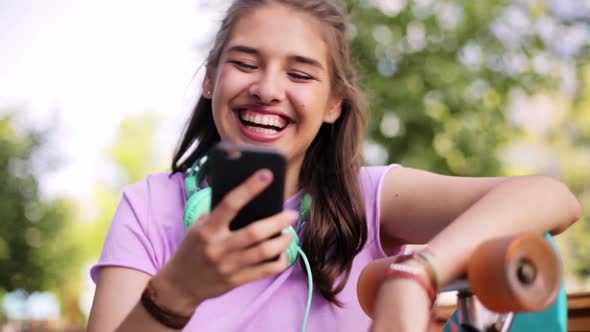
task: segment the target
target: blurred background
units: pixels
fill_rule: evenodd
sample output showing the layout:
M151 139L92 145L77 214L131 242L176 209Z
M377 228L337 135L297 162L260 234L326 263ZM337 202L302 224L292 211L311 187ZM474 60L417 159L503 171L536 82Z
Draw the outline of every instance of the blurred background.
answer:
M28 329L73 330L84 328L95 288L87 272L98 256L123 186L139 180L151 172L167 171L179 136L200 88L203 60L228 1L178 0L173 1L55 0L0 0L0 331L15 331ZM436 172L472 176L543 174L559 178L570 186L584 206L584 216L590 213L590 0L347 0L345 5L352 18L351 40L353 53L372 106L369 137L363 151L367 164L399 163ZM557 238L564 263L568 293L590 291L590 221L586 217Z

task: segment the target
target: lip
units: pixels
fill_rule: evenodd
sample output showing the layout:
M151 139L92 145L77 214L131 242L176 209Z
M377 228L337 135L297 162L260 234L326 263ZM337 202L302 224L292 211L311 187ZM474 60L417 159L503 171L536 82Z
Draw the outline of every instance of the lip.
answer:
M283 113L273 108L263 106L259 105L245 104L234 108L234 113L239 127L242 134L249 139L257 142L264 143L270 143L275 141L279 139L287 133L287 131L291 125L292 119ZM246 126L244 125L239 117L239 112L245 109L262 114L266 114L277 115L287 119L288 123L286 127L279 132L275 134L271 134L256 132L251 130Z

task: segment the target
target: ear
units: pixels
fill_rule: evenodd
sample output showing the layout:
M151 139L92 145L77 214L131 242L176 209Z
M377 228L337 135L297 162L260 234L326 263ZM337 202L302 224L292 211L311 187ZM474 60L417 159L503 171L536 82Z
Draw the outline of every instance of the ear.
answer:
M214 85L209 72L207 72L203 81L202 88L202 97L206 99L211 99L213 94L213 87Z
M339 97L337 98L335 97L331 99L327 112L325 113L324 122L329 123L333 123L338 120L342 112L342 99L343 98Z

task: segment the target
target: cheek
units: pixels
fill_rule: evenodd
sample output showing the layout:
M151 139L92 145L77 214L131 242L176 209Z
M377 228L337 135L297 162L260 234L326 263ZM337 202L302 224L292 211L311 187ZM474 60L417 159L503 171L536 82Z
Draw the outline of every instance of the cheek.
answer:
M231 98L238 92L245 87L247 83L242 75L237 75L234 71L226 67L222 67L217 77L215 88L215 95L219 98L226 101L226 99Z
M307 113L308 109L307 110L308 106L307 102L303 101L297 101L295 106L296 106L298 110L303 113Z
M299 111L305 114L310 113L316 113L321 104L321 94L317 89L309 88L302 88L296 90L294 94L295 96L293 102Z
M228 75L226 71L221 71L218 76L216 81L215 90L215 95L219 97L222 97L227 94L228 90L231 89L232 81L230 75Z

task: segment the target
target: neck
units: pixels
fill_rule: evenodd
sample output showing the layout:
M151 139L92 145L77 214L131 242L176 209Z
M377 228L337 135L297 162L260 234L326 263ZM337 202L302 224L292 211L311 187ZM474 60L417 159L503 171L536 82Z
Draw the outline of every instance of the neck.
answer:
M299 181L299 177L303 161L302 157L301 160L291 160L288 162L286 175L285 190L285 199L289 198L296 194L300 189Z

